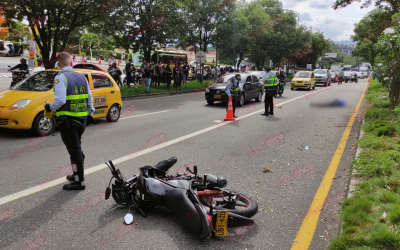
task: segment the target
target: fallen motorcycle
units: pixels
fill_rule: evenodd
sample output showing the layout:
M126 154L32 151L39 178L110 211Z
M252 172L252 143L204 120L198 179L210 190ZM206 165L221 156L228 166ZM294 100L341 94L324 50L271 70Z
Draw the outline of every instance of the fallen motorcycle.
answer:
M109 185L106 189L105 198L107 200L111 194L117 204L127 206L129 210L124 218L125 223L129 225L134 221L133 214L129 211L133 208L144 217L146 217L144 210L160 206L164 206L171 210L178 218L182 225L196 235L201 241L210 236L226 236L228 228L238 227L251 225L255 222L250 218L256 214L258 209L258 203L249 197L243 194L223 188L227 185L227 180L223 177L218 177L210 174L206 174L202 177L197 174L197 166L193 166L193 170L186 168L192 175L179 172L175 175L167 175L169 169L177 162L177 158L173 157L160 162L155 166L146 166L139 168L140 174L134 175L131 179L126 179L119 170L114 167L112 161L106 162L106 164L112 172L112 176ZM115 179L111 189L110 186L113 179Z

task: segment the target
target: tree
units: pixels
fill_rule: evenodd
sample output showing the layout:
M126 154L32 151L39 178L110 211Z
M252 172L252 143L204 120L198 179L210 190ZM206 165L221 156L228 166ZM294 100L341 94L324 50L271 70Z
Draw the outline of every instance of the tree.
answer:
M388 11L398 12L400 9L400 2L396 0L363 0L363 4L362 4L361 8L367 8L374 3L374 5L383 10ZM362 1L360 0L336 0L336 1L332 7L332 8L336 10L336 9L343 8L349 5L353 2L357 1L358 2Z
M56 53L55 52L63 50L67 45L71 34L75 29L89 24L93 20L97 18L104 17L110 12L111 6L103 11L99 7L105 0L75 0L71 1L59 0L8 0L6 4L13 8L3 10L7 20L17 19L22 21L25 17L29 20L31 28L36 26L39 34L33 33L34 38L41 52L46 68L51 68L54 66ZM49 54L52 49L52 55Z
M10 31L7 35L7 40L16 41L18 41L20 38L23 42L24 38L29 38L30 36L29 30L28 26L21 22L19 22L17 21L10 25L9 29Z
M82 35L80 39L82 44L87 44L87 45L90 49L90 55L92 59L92 49L93 45L95 45L99 46L100 42L99 36L96 34L88 33L86 33Z
M400 102L400 25L395 25L393 33L389 33L383 34L379 37L377 44L374 45L375 52L377 53L377 61L381 63L376 65L375 70L378 74L378 79L383 85L389 89L390 109L393 110ZM400 17L400 13L397 14L392 17Z

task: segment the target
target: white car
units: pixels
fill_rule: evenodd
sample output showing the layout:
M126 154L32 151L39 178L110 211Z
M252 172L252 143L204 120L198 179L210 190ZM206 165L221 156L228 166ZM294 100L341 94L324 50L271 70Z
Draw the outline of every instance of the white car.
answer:
M12 42L6 41L5 42L1 40L0 41L0 54L2 54L8 56L15 56L15 48ZM12 49L10 48L14 48L14 53L11 52Z

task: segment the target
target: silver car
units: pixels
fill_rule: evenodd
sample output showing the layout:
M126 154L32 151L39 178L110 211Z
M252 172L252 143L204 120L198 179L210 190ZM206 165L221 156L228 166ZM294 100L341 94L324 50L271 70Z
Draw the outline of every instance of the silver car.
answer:
M331 74L329 70L327 69L316 69L313 71L315 76L316 82L316 84L323 84L326 88L326 86L330 86L331 82Z

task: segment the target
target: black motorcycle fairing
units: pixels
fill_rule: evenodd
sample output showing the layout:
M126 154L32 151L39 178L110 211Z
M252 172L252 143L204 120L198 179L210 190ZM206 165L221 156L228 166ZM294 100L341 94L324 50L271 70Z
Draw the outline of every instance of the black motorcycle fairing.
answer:
M159 171L155 170L154 173L156 177L164 177L168 170L177 162L177 158L176 157L172 157L167 160L162 161L157 164L157 165L153 168L158 169L163 171Z
M166 192L165 197L165 206L171 210L178 218L180 222L183 226L196 234L200 239L204 239L210 234L209 227L205 226L208 224L201 225L204 223L204 216L207 221L207 216L198 204L194 204L188 197L188 190L180 189L173 189Z
M239 227L243 226L244 225L248 225L255 221L252 220L252 219L236 214L229 212L228 213L228 228Z

